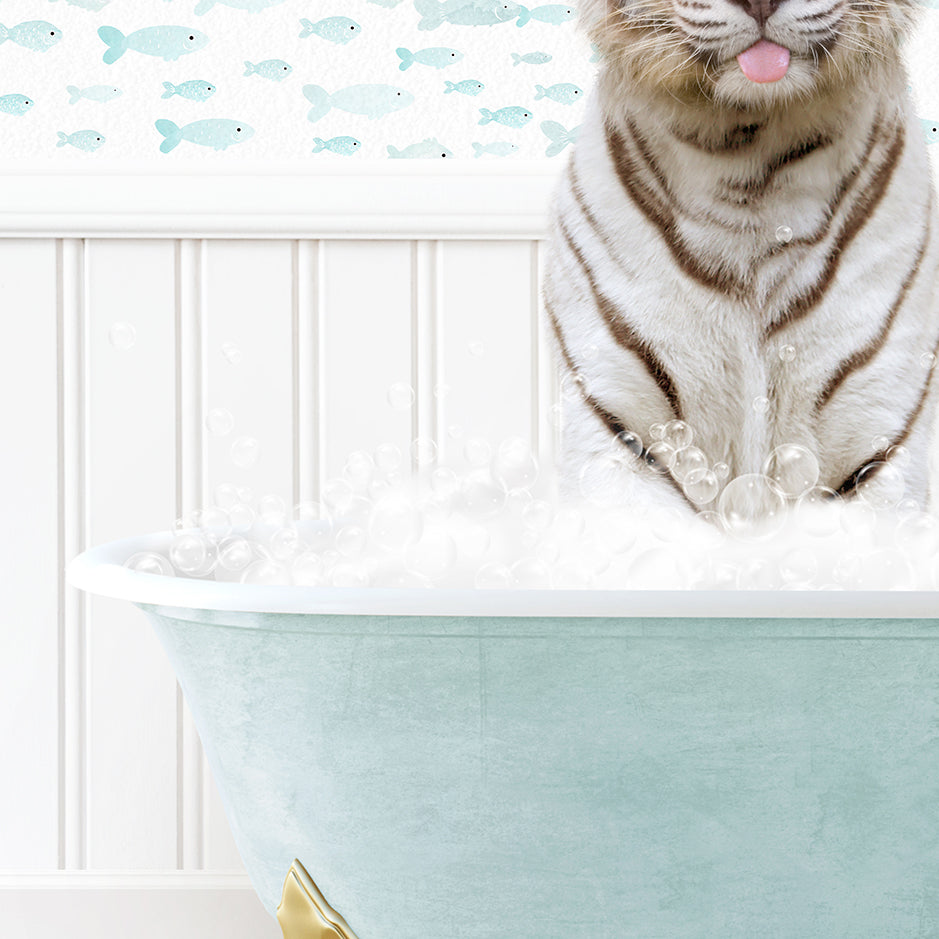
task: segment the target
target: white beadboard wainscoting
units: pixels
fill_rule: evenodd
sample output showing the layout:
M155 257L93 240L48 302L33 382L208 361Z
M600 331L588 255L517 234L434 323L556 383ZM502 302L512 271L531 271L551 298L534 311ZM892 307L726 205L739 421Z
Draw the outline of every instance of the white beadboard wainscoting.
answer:
M417 436L436 439L443 461L459 466L466 438L524 436L548 462L555 452L556 370L538 318L544 211L557 166L509 170L456 167L269 175L6 175L0 213L0 301L6 338L0 346L3 458L0 469L7 514L0 554L4 623L0 636L0 932L5 939L106 939L120 935L274 939L280 930L256 900L241 866L195 730L169 665L142 614L127 603L86 597L64 583L66 561L89 545L170 526L175 518L210 501L217 484L228 481L295 502L315 498L352 451L392 442L406 452ZM231 462L230 444L242 435L261 442L258 464L242 469ZM217 407L234 415L234 431L218 438L205 427L205 415ZM415 388L411 410L391 408L387 390L397 382ZM133 326L135 343L120 350L108 338L115 323Z

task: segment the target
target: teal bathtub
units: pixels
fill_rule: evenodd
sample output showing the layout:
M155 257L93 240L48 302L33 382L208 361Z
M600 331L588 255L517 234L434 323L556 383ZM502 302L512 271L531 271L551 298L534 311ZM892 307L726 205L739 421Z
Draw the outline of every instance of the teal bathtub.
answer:
M371 591L234 585L133 573L119 565L132 552L160 546L161 535L96 548L73 562L70 578L85 589L134 601L145 611L168 653L194 715L242 857L263 903L274 912L291 862L297 857L358 939L782 939L908 939L939 936L939 601L926 593Z

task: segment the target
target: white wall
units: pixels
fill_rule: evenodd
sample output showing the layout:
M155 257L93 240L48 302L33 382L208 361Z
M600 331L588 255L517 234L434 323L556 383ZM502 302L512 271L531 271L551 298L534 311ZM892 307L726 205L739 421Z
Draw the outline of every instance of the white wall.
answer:
M386 172L251 177L9 176L0 215L0 305L6 334L0 346L0 478L6 498L7 537L0 539L0 594L5 615L0 648L0 936L51 939L66 931L77 939L124 934L131 911L177 936L273 937L280 933L250 891L189 715L167 662L140 613L128 604L80 595L64 584L63 565L83 547L131 534L166 528L181 514L208 501L218 482L233 482L295 501L313 497L351 451L431 435L453 463L468 435L525 436L548 458L554 446L548 411L554 399L553 365L537 326L542 219L552 174L532 168L514 174ZM261 460L252 468L235 467L228 456L231 440L246 433L261 441ZM212 437L202 422L209 408L229 409L236 429L226 438ZM394 382L411 383L418 397L411 412L392 410L386 392ZM132 324L136 342L123 351L108 341L114 323ZM233 365L222 354L223 343L235 343L243 357Z

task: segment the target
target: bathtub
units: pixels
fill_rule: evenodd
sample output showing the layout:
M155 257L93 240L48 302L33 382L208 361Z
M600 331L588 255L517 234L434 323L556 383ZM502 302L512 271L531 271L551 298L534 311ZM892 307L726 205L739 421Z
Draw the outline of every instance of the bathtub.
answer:
M71 563L70 580L85 590L131 601L144 610L167 651L194 716L241 855L262 902L273 915L280 905L285 935L369 939L706 939L936 937L939 925L939 601L926 593L446 591L285 588L169 578L132 572L120 564L135 551L166 549L167 533L112 543L87 552ZM291 889L311 906L284 916Z

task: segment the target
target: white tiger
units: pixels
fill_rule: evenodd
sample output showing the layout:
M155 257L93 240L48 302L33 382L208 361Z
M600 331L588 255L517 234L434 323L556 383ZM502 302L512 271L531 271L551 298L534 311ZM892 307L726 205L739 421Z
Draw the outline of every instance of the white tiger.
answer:
M910 107L899 44L913 22L913 0L582 0L581 16L604 58L578 142L553 202L544 300L567 383L561 462L561 480L570 490L599 466L609 483L641 502L711 511L717 501L687 492L668 446L650 452L650 426L685 421L709 464L727 463L730 477L760 472L771 450L793 443L814 451L820 466L818 484L850 498L864 467L875 480L888 453L908 456L905 497L927 504L927 457L936 405L935 358L939 341L939 232L922 130Z

